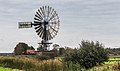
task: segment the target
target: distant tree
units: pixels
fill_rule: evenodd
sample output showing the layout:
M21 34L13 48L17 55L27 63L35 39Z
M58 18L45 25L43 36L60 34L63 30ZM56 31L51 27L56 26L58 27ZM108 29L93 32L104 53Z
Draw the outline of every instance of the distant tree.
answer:
M55 50L59 49L60 46L57 44L53 44L53 50Z
M30 46L29 49L34 50L36 49L32 46Z
M92 40L91 42L89 41L83 41L85 40L81 41L80 48L78 49L76 49L70 52L66 52L64 60L67 62L71 61L72 63L77 64L81 64L79 65L87 69L94 67L94 66L102 64L103 62L108 60L108 54L104 48L104 46L100 43L97 41L95 44Z
M44 51L43 46L41 43L37 49L37 51L41 52Z
M65 51L65 49L63 48L59 48L59 55L64 55Z
M120 55L120 47L118 48L106 48L107 52L108 50L109 55L114 55L112 56L116 55Z
M18 43L14 49L15 56L16 55L25 54L26 52L26 50L31 49L31 50L35 50L33 46L30 46L30 47L25 43L21 42L19 43Z
M73 52L75 50L73 48L67 47L65 45L65 51L66 53Z
M54 52L55 56L58 56L59 54L58 50L59 46L58 44L53 44L53 49L50 51Z

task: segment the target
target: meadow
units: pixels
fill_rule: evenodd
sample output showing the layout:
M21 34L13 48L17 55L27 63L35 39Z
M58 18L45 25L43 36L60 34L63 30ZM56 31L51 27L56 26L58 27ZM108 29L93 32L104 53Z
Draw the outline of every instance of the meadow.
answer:
M21 70L8 68L0 67L0 71L23 71Z
M14 70L11 69L15 69L15 71L18 71L20 70L25 71L82 71L80 70L85 71L118 71L120 70L120 66L119 62L120 58L110 58L108 62L106 62L103 64L99 66L95 66L94 68L87 70L83 68L80 67L80 65L77 65L70 63L69 64L62 61L58 59L51 60L47 60L39 61L37 59L33 59L24 57L6 57L0 56L0 69L1 69L0 71L14 71ZM6 68L9 69L7 70L3 70ZM4 68L1 67L6 67Z

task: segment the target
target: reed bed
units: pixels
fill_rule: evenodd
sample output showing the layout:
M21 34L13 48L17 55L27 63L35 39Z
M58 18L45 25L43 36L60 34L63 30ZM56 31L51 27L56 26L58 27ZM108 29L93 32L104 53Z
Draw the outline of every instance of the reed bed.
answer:
M101 66L97 66L91 69L87 70L80 67L80 65L70 63L66 63L62 61L57 60L59 59L53 60L47 60L39 61L36 59L31 59L23 57L6 57L0 56L0 67L5 67L14 69L18 69L24 71L118 71L120 70L119 67L120 69L120 64L114 65L116 64L111 65L110 63L110 65L106 64Z
M62 62L58 60L47 60L39 61L35 59L31 59L23 57L2 57L1 55L0 60L0 66L5 67L16 69L18 69L26 71L73 71L74 69L78 71L79 70L82 68L78 67L76 66L78 65L69 64Z

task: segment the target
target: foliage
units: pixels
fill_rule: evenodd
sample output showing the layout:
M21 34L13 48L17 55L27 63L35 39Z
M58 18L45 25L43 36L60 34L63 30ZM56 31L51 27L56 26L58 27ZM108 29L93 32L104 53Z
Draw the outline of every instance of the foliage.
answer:
M63 48L59 48L59 55L64 55L65 51L65 49Z
M42 60L46 60L50 59L50 57L46 55L41 55L43 56L37 56L37 59L41 61Z
M116 55L114 56L119 55L120 55L120 48L106 48L107 52L108 50L109 55Z
M65 63L63 63L57 60L47 60L39 61L35 59L22 58L21 56L21 58L15 57L0 57L0 66L7 67L15 69L25 70L26 71L74 71L74 69L78 69L76 70L80 71L81 68L79 67L76 66L78 65L74 65L74 66L71 64L70 63L68 68L68 65Z
M48 60L38 61L35 59L30 59L22 57L6 57L0 56L0 66L3 67L12 68L16 70L10 70L13 71L19 71L16 69L19 69L23 71L120 71L116 68L113 68L118 66L115 66L119 64L113 64L111 65L112 64L107 65L105 64L104 66L104 64L100 66L96 66L92 68L87 70L83 68L81 68L79 64L68 63L63 61L55 60L57 59L53 60ZM8 70L4 70L2 71L6 71Z
M53 49L58 49L60 46L57 44L53 44Z
M34 47L30 46L26 45L28 44L23 43L19 43L19 45L18 43L14 49L15 56L16 55L21 55L23 52L25 54L27 49L30 49L35 50Z
M88 69L93 67L97 65L99 65L103 63L108 60L108 55L105 49L104 50L104 46L97 41L95 44L93 41L89 42L90 41L83 41L85 40L81 41L80 48L78 49L74 49L74 50L70 52L66 52L64 60L68 62L71 62L75 64L80 64L81 67Z
M114 70L116 70L120 71L120 64L118 63L119 64L115 64L113 67Z

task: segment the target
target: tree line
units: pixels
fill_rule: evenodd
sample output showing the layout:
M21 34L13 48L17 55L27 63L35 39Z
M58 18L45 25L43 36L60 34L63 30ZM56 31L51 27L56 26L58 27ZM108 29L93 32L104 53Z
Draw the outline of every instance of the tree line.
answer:
M108 54L108 50L106 49L105 48L103 44L97 41L96 42L92 41L84 40L80 42L82 43L78 44L81 46L78 48L73 48L75 49L67 47L63 48L59 48L60 46L56 44L54 45L53 46L52 52L53 51L55 52L57 57L63 57L62 61L63 59L63 63L64 62L68 63L69 66L69 63L76 64L74 65L78 64L82 67L88 69L94 67L94 66L103 64L106 60L107 62L109 58ZM22 43L20 43L16 46L14 52L20 53L20 51L16 51L16 49L19 50L17 49L21 49L25 52L27 47L27 49L34 49L33 47L26 45L28 44ZM20 48L16 48L16 47L20 46L21 44L21 47L26 48L24 49L23 49L19 47Z

